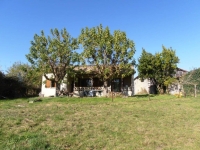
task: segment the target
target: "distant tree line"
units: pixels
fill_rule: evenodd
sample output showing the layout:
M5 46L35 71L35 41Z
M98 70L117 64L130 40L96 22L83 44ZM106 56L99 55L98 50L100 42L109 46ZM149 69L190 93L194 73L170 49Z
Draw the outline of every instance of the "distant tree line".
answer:
M39 94L41 83L41 79L42 73L35 70L30 66L29 65L18 62L16 62L8 69L6 74L0 71L0 99L9 98L25 97L30 96L34 96Z

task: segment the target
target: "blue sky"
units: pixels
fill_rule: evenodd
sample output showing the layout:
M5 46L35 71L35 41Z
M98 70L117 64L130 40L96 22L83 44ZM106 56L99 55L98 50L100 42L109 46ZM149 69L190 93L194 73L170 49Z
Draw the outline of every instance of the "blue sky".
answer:
M168 48L172 46L180 60L179 67L186 70L190 70L199 67L200 61L200 8L199 10L200 0L58 0L45 0L0 0L0 70L4 71L15 62L19 61L27 63L25 55L29 53L30 43L33 38L34 34L40 34L41 30L44 30L46 35L50 34L50 29L55 28L62 29L65 27L70 34L74 37L78 37L82 28L87 27L94 27L101 24L105 27L108 26L111 31L118 30L125 31L129 39L133 40L135 44L136 50L134 57L137 60L141 54L142 48L144 48L149 52L153 53L162 51L162 45Z

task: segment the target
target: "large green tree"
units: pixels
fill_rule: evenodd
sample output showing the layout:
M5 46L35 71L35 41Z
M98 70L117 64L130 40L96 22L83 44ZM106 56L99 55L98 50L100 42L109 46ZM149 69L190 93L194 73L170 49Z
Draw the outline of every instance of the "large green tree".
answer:
M79 62L79 56L77 52L75 51L78 47L77 39L71 37L65 28L59 32L58 29L51 29L51 36L45 36L44 31L41 31L41 35L34 34L34 39L35 40L31 41L30 53L26 56L28 60L33 66L33 67L39 69L41 73L42 72L43 72L46 79L53 81L56 83L57 90L59 90L60 86L60 82L63 80L64 76L68 73L68 74L73 73L73 69L76 67L78 60ZM48 78L47 73L53 73L53 77L49 77Z
M150 79L156 84L157 88L160 93L165 93L168 86L169 85L173 82L175 81L174 74L177 68L177 65L179 61L179 59L176 55L175 51L171 48L167 48L163 46L162 47L162 51L161 53L157 53L154 55L150 53L147 52L143 49L142 53L139 59L138 60L138 76L142 79Z
M155 74L154 76L154 72L155 68L154 70L155 64L154 66L155 60L155 56L153 54L149 53L144 49L142 49L142 53L139 59L138 60L138 65L137 65L139 76L142 80L145 79L150 78L154 78Z
M93 73L98 77L103 80L104 84L104 94L107 94L107 90L108 82L114 78L119 77L125 77L134 73L133 64L134 66L135 62L133 58L133 56L135 52L135 46L133 41L127 38L126 33L118 30L116 30L112 34L107 26L104 30L103 25L99 25L99 26L91 28L86 27L85 29L82 29L81 34L79 37L79 42L82 46L84 50L82 54L84 60L86 60L86 64L90 64L95 66L94 67Z

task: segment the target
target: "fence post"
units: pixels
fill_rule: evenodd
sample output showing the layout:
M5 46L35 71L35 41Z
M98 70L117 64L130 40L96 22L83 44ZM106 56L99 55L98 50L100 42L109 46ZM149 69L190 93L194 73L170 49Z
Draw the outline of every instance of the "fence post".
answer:
M196 97L196 83L194 86L195 90L194 95L195 93L194 97Z

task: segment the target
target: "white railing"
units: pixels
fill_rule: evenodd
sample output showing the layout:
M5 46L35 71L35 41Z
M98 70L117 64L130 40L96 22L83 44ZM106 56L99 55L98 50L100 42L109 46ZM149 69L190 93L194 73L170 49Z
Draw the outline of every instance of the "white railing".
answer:
M99 91L103 90L103 87L74 87L74 91L89 91L93 90L94 91Z
M102 87L74 87L74 91L92 91L90 90L95 91L103 91L104 88ZM132 91L132 87L128 86L130 87L125 87L121 88L121 91L128 91L126 90L131 91ZM111 90L111 87L108 87L108 90Z

